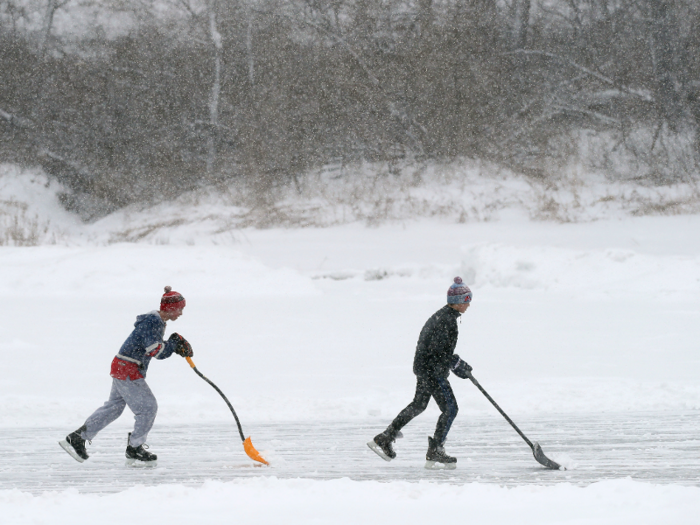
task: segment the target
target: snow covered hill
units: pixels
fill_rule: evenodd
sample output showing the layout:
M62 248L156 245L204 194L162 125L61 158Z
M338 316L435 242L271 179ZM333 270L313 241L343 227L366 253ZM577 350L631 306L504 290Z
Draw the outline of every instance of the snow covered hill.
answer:
M358 166L351 171L331 166L300 178L298 184L278 189L274 198L256 195L250 188L234 183L219 187L207 187L182 195L177 201L132 205L90 224L84 224L60 205L60 194L66 190L39 171L22 169L12 165L0 164L0 245L75 244L106 244L124 242L143 242L151 244L236 245L242 243L246 229L298 229L361 224L372 227L383 225L412 225L427 219L449 224L470 224L515 220L519 222L587 223L633 217L691 215L700 213L700 188L696 181L665 186L656 186L626 181L613 182L599 176L574 169L564 170L558 180L528 178L470 161L450 165Z

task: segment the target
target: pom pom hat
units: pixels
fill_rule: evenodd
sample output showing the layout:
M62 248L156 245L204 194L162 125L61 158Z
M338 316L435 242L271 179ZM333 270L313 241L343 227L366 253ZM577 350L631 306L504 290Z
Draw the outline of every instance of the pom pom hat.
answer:
M183 309L186 305L186 302L184 298L181 294L173 290L169 285L164 288L165 292L161 298L160 307L160 311L174 311L179 309Z
M472 299L472 293L469 287L465 285L460 277L455 277L454 282L447 291L447 304L455 304L470 303Z

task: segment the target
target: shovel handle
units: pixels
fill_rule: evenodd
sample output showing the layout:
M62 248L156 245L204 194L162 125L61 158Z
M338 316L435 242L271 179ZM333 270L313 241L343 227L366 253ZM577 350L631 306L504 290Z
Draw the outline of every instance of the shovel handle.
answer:
M230 410L233 416L237 425L240 436L242 442L244 442L246 438L245 437L239 420L237 415L233 407L227 398L221 390L210 380L199 371L190 357L186 357L187 362L195 372L200 377L216 390L226 403Z
M249 457L254 460L269 466L269 464L259 453L252 444L250 437L245 438L239 419L232 405L222 391L210 380L199 371L190 357L186 357L185 359L194 371L198 375L217 391L226 403L230 410L235 420L239 433L241 439L243 443L244 450Z
M535 448L533 444L516 425L512 420L501 408L496 402L485 390L473 376L469 373L468 377L471 381L482 393L492 404L498 411L515 430L534 452Z

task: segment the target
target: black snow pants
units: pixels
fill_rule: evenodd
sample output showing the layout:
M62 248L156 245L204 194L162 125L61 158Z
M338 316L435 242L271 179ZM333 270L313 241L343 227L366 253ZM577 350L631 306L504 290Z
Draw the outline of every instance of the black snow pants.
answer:
M400 412L387 429L387 434L393 439L404 426L414 418L425 410L431 397L435 399L442 413L439 417L435 431L434 438L438 445L443 445L452 424L458 413L458 407L457 402L448 379L443 377L417 376L417 383L415 396L412 402Z

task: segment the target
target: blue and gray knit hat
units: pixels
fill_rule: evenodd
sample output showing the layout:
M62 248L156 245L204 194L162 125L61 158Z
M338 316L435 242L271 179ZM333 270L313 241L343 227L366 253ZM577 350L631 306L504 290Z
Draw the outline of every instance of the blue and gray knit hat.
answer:
M464 284L461 277L455 277L454 282L447 291L447 304L455 304L470 303L472 299L472 293L469 287Z

